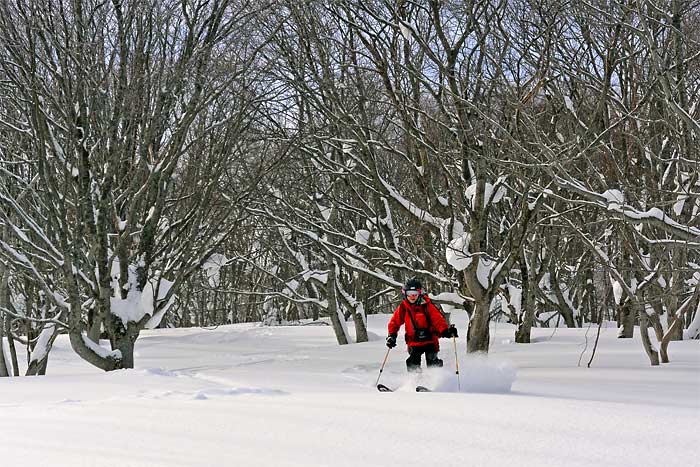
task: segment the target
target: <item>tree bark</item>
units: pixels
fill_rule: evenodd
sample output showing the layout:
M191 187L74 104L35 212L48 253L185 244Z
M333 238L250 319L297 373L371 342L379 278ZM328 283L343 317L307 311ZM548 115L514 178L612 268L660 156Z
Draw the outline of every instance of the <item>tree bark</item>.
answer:
M328 261L329 271L328 275L327 290L328 310L332 325L338 344L345 345L349 343L348 336L346 330L345 323L341 321L335 281L336 281L335 267L336 267L335 263L329 256Z
M19 367L17 353L14 339L12 335L11 328L11 321L12 321L10 316L5 316L5 330L9 348L12 368L12 372L14 376L19 376Z
M652 366L659 366L659 355L658 351L654 348L649 336L648 327L648 317L645 310L639 308L640 333L644 349L648 356Z
M534 322L536 309L535 296L535 288L537 285L534 280L535 276L532 270L528 267L524 249L520 256L520 265L522 285L521 316L515 334L515 343L530 343L531 339L531 329ZM536 256L532 254L533 262Z
M677 316L661 340L660 347L660 357L662 363L669 363L668 346L671 340L675 340L676 333L678 328L682 329L682 319Z
M30 358L27 370L24 376L42 376L46 374L48 360L52 346L60 332L60 328L54 324L48 324L42 331L39 337L44 333L51 333L42 351L44 355L39 356L35 356L33 351Z
M8 370L5 357L4 346L4 325L3 327L5 317L4 313L0 312L0 377L9 377L10 374Z
M633 338L634 332L635 314L632 308L632 304L630 300L626 299L623 304L618 307L619 318L619 323L620 329L618 334L618 338Z
M8 286L9 272L3 266L0 262L0 377L10 377L10 372L7 366L5 355L4 345L5 323L6 315L3 310L3 309L7 307L6 298L6 290Z
M574 312L569 305L565 298L559 282L559 276L553 266L550 271L551 277L551 285L557 299L557 307L560 313L560 315L564 317L565 323L568 328L575 328L576 324L574 318Z
M356 342L359 343L364 342L368 342L369 338L367 329L365 321L366 317L365 312L355 311L354 317L354 321L356 334Z
M468 332L467 349L468 353L477 352L488 352L490 339L489 324L489 316L490 302L477 302L475 305L475 309L472 318L469 322Z
M134 367L134 346L138 333L134 334L128 332L115 339L112 348L121 352L121 368L128 368L130 369Z

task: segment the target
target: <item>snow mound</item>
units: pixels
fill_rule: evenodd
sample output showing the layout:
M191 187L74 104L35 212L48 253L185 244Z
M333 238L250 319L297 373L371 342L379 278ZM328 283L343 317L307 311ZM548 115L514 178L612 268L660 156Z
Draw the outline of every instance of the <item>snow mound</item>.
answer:
M496 393L507 393L511 391L512 384L515 382L517 370L513 363L505 360L501 360L490 357L482 356L471 356L460 363L460 384L461 392ZM436 390L447 391L445 392L458 391L457 386L456 375L452 375L441 384L436 385Z
M439 369L423 369L422 373L408 376L405 382L396 390L405 391L415 391L416 386L421 385L429 388L435 392L489 393L509 393L516 378L517 371L512 362L481 356L469 356L465 359L460 359L460 366L459 385L455 371L454 362L445 361L445 366Z

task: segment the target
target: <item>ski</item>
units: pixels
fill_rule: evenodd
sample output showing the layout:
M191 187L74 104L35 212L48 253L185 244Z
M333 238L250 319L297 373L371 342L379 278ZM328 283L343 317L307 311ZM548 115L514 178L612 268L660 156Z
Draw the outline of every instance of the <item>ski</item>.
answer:
M394 392L394 390L388 387L383 384L377 384L377 389L381 392ZM416 392L432 392L432 390L424 386L418 385L415 389Z

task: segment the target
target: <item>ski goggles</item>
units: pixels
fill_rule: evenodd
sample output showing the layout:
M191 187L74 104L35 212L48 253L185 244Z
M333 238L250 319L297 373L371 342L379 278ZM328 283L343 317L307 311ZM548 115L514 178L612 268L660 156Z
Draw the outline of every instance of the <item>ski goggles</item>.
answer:
M419 289L417 290L412 290L404 291L405 296L407 297L411 297L411 298L419 296L421 294L421 290Z

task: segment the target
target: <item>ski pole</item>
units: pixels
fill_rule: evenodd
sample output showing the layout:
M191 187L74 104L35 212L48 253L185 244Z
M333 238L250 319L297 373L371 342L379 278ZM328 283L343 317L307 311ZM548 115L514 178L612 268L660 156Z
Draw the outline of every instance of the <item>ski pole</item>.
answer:
M458 384L458 391L461 391L460 377L459 374L459 366L457 350L456 342L456 338L454 336L452 337L453 341L455 357L456 371L456 372Z
M383 371L385 365L389 355L389 353L391 350L391 348L388 348L383 361L380 368L378 377L376 381L375 386L378 385L379 381Z

